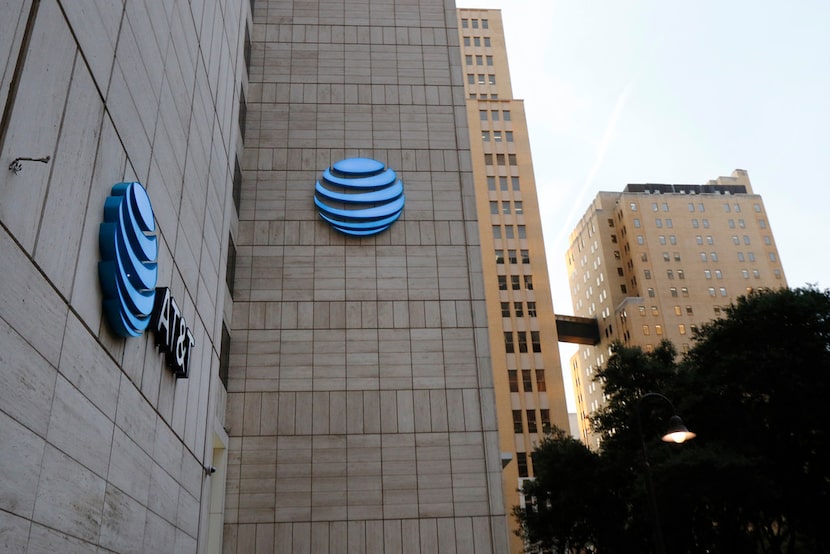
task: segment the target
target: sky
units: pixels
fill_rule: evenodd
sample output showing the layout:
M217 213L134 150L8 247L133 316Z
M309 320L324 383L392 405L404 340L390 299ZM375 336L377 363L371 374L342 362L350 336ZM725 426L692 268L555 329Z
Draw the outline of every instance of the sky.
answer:
M825 0L795 0L785 3L768 0L699 0L691 3L659 0L457 0L458 7L502 9L514 97L525 101L555 312L573 315L565 261L569 235L599 190L621 191L627 183L672 183L701 184L739 168L747 170L755 193L762 196L789 286L816 284L822 289L830 288L830 31L830 3ZM576 347L561 343L563 368ZM569 376L565 378L569 409L575 410Z

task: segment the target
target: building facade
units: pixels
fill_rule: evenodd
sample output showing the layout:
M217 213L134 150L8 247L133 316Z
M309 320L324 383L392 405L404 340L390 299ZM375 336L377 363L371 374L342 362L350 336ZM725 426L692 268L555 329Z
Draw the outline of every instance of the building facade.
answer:
M221 552L221 543L226 394L219 376L222 322L230 320L229 294L224 280L228 235L237 231L232 197L234 162L238 152L240 91L247 87L243 52L244 34L250 18L248 2L85 2L50 0L4 1L0 29L0 252L4 261L0 299L0 550L11 552ZM145 305L153 306L154 285L165 334L152 336ZM149 255L149 262L133 259L139 249ZM118 252L115 259L103 256L112 247ZM105 274L122 280L106 285Z
M597 318L601 338L597 345L581 345L570 361L582 440L592 447L598 447L598 438L591 432L587 417L604 404L601 384L593 380L596 370L607 363L613 341L650 350L662 340L670 340L681 353L690 347L695 327L721 315L724 307L752 289L777 288L788 286L761 196L754 193L746 170L735 170L730 177L720 177L702 185L629 184L622 192L600 192L571 235L571 245L566 255L574 312L578 316Z
M316 3L277 0L77 2L73 0L11 0L0 23L0 249L4 259L0 317L0 542L11 552L505 552L509 549L484 276L455 7L451 1L334 0ZM314 191L354 178L382 197L394 188L373 186L382 171L403 183L405 205L381 234L361 237L343 233L323 219ZM374 201L355 216L358 234L381 221ZM356 200L332 189L332 213L346 213Z
M499 10L459 9L458 22L470 136L470 145L481 241L490 347L497 406L500 449L504 456L503 493L506 512L524 503L519 491L524 480L533 477L531 453L542 435L554 425L567 431L569 426L553 308L523 100L513 99L501 13ZM521 540L513 534L511 552L523 551Z

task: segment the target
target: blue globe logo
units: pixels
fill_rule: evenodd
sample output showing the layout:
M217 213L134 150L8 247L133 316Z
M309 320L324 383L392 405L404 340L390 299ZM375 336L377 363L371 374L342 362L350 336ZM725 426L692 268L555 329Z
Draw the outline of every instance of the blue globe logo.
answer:
M377 234L389 228L401 215L405 201L403 185L393 170L385 167L383 163L370 158L349 158L337 162L323 172L321 179L316 183L314 201L319 211L320 217L332 225L334 229L350 236L369 236Z
M149 195L139 182L115 184L104 205L104 221L99 228L99 246L101 257L99 264L99 277L104 297L103 306L105 316L113 330L119 335L125 337L139 336L148 326L153 308L158 270L157 263L158 249L154 217Z

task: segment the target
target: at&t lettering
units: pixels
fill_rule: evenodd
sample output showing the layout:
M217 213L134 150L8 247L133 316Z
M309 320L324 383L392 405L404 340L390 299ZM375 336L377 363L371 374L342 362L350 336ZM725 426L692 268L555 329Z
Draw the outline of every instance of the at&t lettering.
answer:
M152 327L154 331L156 346L165 353L166 360L177 378L187 378L189 374L189 368L192 348L196 345L191 331L179 307L170 292L169 288L159 286L156 290L155 306L153 310L153 318Z

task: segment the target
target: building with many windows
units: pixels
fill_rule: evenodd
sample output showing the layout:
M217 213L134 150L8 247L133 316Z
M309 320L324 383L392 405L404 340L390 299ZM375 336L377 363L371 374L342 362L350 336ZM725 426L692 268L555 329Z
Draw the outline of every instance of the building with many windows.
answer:
M556 322L553 309L523 100L513 99L501 15L499 10L459 9L459 30L469 126L473 176L475 184L488 322L488 333L497 406L500 447L505 460L503 493L506 511L524 502L518 491L523 480L534 476L530 454L541 436L554 425L567 430L569 426L559 354ZM514 535L510 551L522 551L521 541Z
M681 352L689 349L696 326L721 315L724 307L740 296L754 289L783 287L787 285L769 221L760 195L754 193L746 170L735 170L730 177L720 177L704 185L630 184L621 192L600 192L571 235L571 245L567 253L567 265L575 315L597 319L599 327L599 343L581 346L570 360L578 412L581 437L591 447L598 446L596 437L592 435L586 418L604 403L601 385L593 380L595 370L607 362L611 343L617 341L649 350L666 338Z

